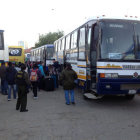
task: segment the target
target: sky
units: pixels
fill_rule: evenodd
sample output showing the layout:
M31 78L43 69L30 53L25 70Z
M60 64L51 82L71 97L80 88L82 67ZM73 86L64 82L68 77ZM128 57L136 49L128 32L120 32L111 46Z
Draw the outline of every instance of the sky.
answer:
M140 1L138 0L115 0L117 1L111 0L0 0L0 29L5 30L4 34L5 42L8 46L17 45L18 45L18 41L25 41L28 43L28 47L34 47L35 42L38 42L39 36L39 35L44 34L46 34L50 32L57 32L58 30L62 31L66 34L70 32L85 22L91 17L95 17L104 15L113 17L117 17L121 16L122 17L126 15L131 16L138 16L140 19Z

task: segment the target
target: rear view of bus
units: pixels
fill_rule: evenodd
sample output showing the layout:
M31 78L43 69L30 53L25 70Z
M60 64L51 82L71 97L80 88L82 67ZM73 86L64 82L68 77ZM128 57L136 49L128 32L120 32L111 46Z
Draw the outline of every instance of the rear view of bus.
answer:
M9 49L9 61L14 62L19 62L24 63L25 59L24 48L23 46L10 46L8 47Z

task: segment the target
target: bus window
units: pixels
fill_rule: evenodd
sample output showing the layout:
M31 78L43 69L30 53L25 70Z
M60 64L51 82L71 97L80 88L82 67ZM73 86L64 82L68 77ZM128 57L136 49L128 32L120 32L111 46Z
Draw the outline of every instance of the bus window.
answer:
M66 50L70 49L70 36L69 34L66 38Z
M39 50L39 57L40 55L40 48Z
M58 53L61 49L61 40L59 40L58 51Z
M88 33L87 46L87 50L88 56L88 60L90 60L90 50L91 38L91 28L88 29Z
M4 45L3 47L3 36L2 35L4 34L0 33L0 49L3 49Z
M77 31L76 31L72 34L71 39L71 48L76 48L77 46Z
M57 52L57 42L54 44L55 48L55 52Z
M61 50L64 50L65 41L65 37L64 39L63 37L61 45Z
M78 44L79 48L79 59L85 59L85 27L84 27L80 29L79 36L79 40Z

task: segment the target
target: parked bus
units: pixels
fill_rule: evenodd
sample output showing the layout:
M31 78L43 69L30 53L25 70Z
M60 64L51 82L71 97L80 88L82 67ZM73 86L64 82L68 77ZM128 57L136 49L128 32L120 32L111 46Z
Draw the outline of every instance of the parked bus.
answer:
M78 82L77 80L78 85L84 89L84 95L89 98L89 93L97 96L108 95L125 95L129 99L133 99L136 93L140 93L140 21L136 19L127 19L125 18L121 19L117 19L107 18L103 17L103 18L92 19L88 21L70 33L54 42L55 47L56 58L61 64L67 62L71 63L72 67L77 73L78 77Z
M45 63L46 65L47 62L45 61L51 60L53 58L54 50L54 45L52 44L47 44L40 47L36 48L35 48L31 50L31 56L30 60L33 62L40 62L41 61Z
M4 30L0 30L0 65L1 67L1 62L6 62L6 67L8 64L9 59L8 50L8 46L6 45L4 45Z
M9 49L9 61L12 62L19 62L24 63L25 61L24 47L22 46L10 46L8 47Z

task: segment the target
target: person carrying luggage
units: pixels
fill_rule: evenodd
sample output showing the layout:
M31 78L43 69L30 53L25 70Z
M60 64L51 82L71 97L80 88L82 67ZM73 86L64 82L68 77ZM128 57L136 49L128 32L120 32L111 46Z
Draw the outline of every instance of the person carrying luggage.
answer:
M26 107L27 105L27 94L29 91L28 92L28 87L31 86L31 85L28 74L29 73L25 72L26 67L25 64L21 64L21 70L17 72L19 73L16 74L16 83L18 87L18 97L16 106L16 110L19 110L20 108L20 112L26 112L28 111Z
M75 85L74 81L77 79L77 75L76 73L72 68L70 63L68 63L67 62L66 67L62 72L60 76L60 80L62 83L65 94L66 105L70 105L69 92L71 96L71 103L74 104L75 104L74 95L74 89Z

